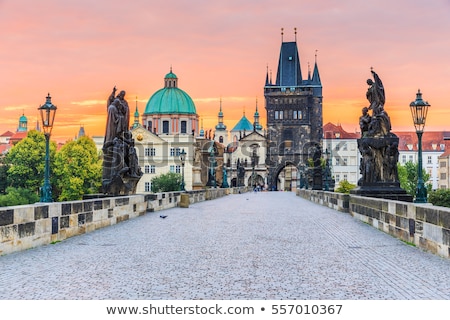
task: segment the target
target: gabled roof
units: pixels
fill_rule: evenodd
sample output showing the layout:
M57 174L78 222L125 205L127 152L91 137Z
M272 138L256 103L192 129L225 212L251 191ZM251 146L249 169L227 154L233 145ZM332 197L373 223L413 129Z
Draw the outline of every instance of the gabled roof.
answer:
M10 137L14 135L14 133L10 131L8 131L4 132L4 133L0 135L0 137Z
M263 135L256 131L251 131L251 132L240 139L240 141L245 140L252 140L265 141L266 139Z
M335 125L330 122L323 126L324 139L356 139L360 138L360 134L356 133L349 133L343 129L341 125L340 124L336 125Z

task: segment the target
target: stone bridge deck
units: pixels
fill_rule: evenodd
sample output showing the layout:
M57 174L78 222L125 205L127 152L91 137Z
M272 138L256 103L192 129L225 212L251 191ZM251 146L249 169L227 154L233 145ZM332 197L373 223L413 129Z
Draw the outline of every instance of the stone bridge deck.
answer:
M193 204L188 209L176 208L152 213L106 228L68 239L62 242L0 257L0 299L339 299L450 299L450 260L424 252L354 219L349 215L309 202L289 192L264 192L231 195L215 200ZM163 220L159 215L168 215Z

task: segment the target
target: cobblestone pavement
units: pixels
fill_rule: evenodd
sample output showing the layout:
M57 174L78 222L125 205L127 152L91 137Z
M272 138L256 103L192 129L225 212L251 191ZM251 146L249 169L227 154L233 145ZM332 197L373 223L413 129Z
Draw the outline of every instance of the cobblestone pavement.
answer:
M382 300L413 299L450 299L450 260L424 252L354 219L350 216L307 201L289 192L265 192L231 195L215 200L194 204L187 208L177 208L153 213L87 234L71 238L62 242L0 257L0 299L251 299L372 299ZM159 217L167 214L165 220Z

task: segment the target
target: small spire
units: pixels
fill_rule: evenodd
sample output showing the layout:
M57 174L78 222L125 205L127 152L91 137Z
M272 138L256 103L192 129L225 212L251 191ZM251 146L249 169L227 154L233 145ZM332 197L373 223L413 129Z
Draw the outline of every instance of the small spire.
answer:
M222 99L220 96L220 112L222 112Z
M172 63L170 66L170 73L172 73Z
M308 60L308 80L311 80L311 72L310 63Z
M297 42L297 29L295 26L294 30L295 38L295 42Z
M318 51L316 48L315 53L315 63L317 63L317 55Z
M284 28L281 28L281 39L283 43Z

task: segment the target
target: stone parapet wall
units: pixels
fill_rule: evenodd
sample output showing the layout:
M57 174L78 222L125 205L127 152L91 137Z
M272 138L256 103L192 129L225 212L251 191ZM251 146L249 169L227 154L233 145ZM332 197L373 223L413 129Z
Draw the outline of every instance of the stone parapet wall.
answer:
M100 198L68 202L38 203L27 205L0 208L0 255L2 255L52 243L119 223L151 212L163 210L179 206L182 192L168 192L155 194ZM194 203L219 198L231 193L239 193L233 189L210 189L185 192L189 195L189 203ZM242 188L242 192L247 191Z
M342 212L349 212L349 202L350 196L346 194L331 192L313 190L297 189L296 192L297 196L299 196L308 200L328 207Z
M448 258L450 257L450 208L440 207L429 204L420 204L375 198L364 197L353 195L347 195L331 192L307 190L297 190L297 195L309 200L343 212L348 212L354 217L377 228L378 229L413 245L430 252ZM340 196L345 204L345 198L348 197L348 207L346 210L339 205Z

